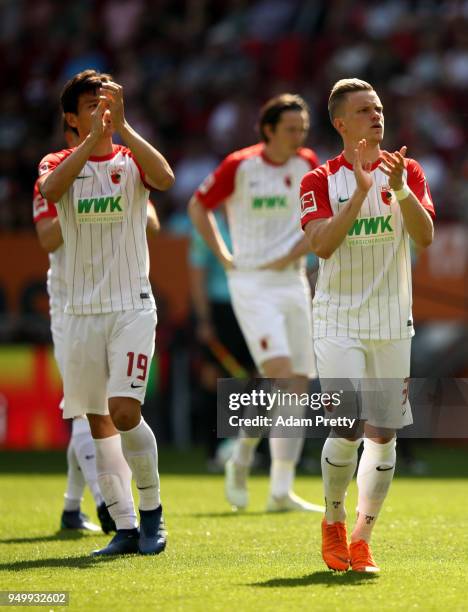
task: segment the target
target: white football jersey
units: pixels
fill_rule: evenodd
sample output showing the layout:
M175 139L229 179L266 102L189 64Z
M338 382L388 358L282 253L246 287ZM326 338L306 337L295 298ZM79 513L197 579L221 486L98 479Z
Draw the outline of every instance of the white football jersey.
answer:
M285 164L275 164L265 156L263 143L230 154L213 173L206 178L195 194L198 200L208 209L212 209L225 202L233 249L234 262L237 269L253 269L273 261L287 254L302 237L298 192L303 175L318 165L317 155L311 149L301 148Z
M64 311L69 314L95 314L151 308L155 307L149 279L149 257L146 236L147 206L149 186L145 185L142 172L128 148L114 144L112 154L103 157L91 156L71 186L57 204L57 208L65 246L65 273L67 288L67 302ZM39 176L49 173L72 153L74 149L67 149L46 156L39 165Z
M409 236L404 224L399 204L388 185L388 177L379 169L380 159L372 167L373 185L354 223L345 239L329 259L320 259L318 276L313 304L314 338L337 336L367 339L399 339L413 337L411 261ZM334 216L353 194L356 184L352 166L342 154L304 176L301 186L302 227L312 220ZM405 174L408 185L423 207L434 217L434 208L423 171L416 161L407 158Z
M47 274L47 289L49 297L49 304L51 316L63 313L67 298L67 287L65 277L65 250L63 244L53 252L48 254L49 258L49 268ZM55 204L49 202L40 194L37 180L34 187L33 202L33 219L35 223L44 218L57 218L57 212Z

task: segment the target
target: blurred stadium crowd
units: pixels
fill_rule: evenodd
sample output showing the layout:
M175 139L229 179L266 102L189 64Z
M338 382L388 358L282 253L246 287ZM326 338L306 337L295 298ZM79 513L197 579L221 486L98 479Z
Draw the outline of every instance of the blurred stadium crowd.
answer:
M331 83L343 76L359 76L374 84L387 108L385 147L392 150L406 143L409 155L417 158L425 169L437 207L438 219L459 220L467 217L467 178L466 119L468 72L468 2L460 0L86 0L69 3L56 0L3 0L1 4L0 39L2 57L0 115L0 231L31 227L31 195L38 161L46 153L63 147L58 99L62 84L76 72L89 67L111 72L125 88L127 120L160 148L175 168L177 183L167 194L157 195L158 210L167 229L183 233L187 229L186 204L192 191L226 153L255 141L255 119L258 106L271 95L285 90L302 94L312 109L312 124L308 144L317 150L321 161L337 152L338 141L327 119L326 102Z
M58 97L65 81L77 72L90 67L111 73L124 87L127 120L162 151L175 170L176 184L169 192L152 194L165 233L190 236L191 226L185 209L192 192L228 152L256 142L255 123L259 106L274 94L286 91L301 94L311 107L311 128L307 143L323 161L339 153L339 140L328 120L327 99L331 86L338 78L356 76L372 82L382 99L386 115L385 149L393 150L407 144L408 154L422 164L430 185L439 223L468 221L468 162L466 109L468 105L468 0L83 0L74 3L57 0L1 0L0 5L0 52L2 58L0 112L0 233L20 235L20 230L32 231L32 191L41 157L64 146ZM158 291L158 396L149 400L158 407L157 425L163 439L172 439L181 447L190 440L189 413L203 425L208 402L199 382L204 377L194 324L174 325L167 315L167 307ZM451 375L466 371L466 325L449 321L418 326L412 369L414 376ZM32 306L38 289L45 298L45 280L28 287L21 299L21 319L10 313L0 290L0 343L49 342L49 321ZM453 299L440 286L438 299L445 303ZM444 260L453 267L453 259L444 255L433 260ZM6 274L11 276L8 260L1 263ZM434 286L427 286L426 294L434 293Z

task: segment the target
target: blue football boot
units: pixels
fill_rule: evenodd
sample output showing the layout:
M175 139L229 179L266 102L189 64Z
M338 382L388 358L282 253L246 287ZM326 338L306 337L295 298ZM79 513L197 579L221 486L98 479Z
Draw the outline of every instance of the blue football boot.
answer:
M133 529L123 529L117 530L116 534L105 548L92 551L91 556L117 555L130 554L138 553L138 546L139 532L137 528Z
M90 521L88 516L78 510L74 511L67 511L63 510L61 517L61 529L80 530L85 530L95 532L101 531L99 526L95 524Z
M115 522L111 517L105 502L102 502L97 508L97 513L101 526L103 532L107 534L113 531L117 531Z
M157 509L148 511L140 510L140 535L138 543L138 548L140 553L145 555L154 554L158 554L164 551L167 541L167 532L165 528L164 521L162 514L162 506L160 505Z

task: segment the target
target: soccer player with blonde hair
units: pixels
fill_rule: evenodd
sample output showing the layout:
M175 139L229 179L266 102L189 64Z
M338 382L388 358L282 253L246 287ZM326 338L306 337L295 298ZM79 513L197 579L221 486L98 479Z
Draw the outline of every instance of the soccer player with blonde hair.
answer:
M324 388L338 378L366 379L392 379L393 389L385 412L380 405L366 406L364 447L357 474L359 495L357 520L348 546L346 530L345 495L356 468L360 438L335 431L325 442L322 453L322 471L327 509L322 525L322 557L331 570L379 571L369 546L372 531L392 481L396 457L395 430L413 422L407 395L407 387L410 370L411 339L414 334L412 312L410 237L420 249L429 246L433 238L434 207L423 171L416 161L406 157L406 146L395 152L380 150L384 132L383 106L376 92L370 84L355 78L339 80L334 86L329 97L329 111L331 122L343 140L343 153L305 175L301 185L302 225L312 249L321 258L313 308L314 340L318 371Z

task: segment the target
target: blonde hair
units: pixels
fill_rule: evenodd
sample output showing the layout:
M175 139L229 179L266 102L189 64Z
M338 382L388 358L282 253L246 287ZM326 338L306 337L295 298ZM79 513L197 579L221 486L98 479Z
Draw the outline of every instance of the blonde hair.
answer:
M331 122L335 119L339 107L345 99L348 93L360 91L374 91L374 88L368 82L355 78L348 78L346 79L342 79L336 82L333 87L330 94L328 104L328 110Z

